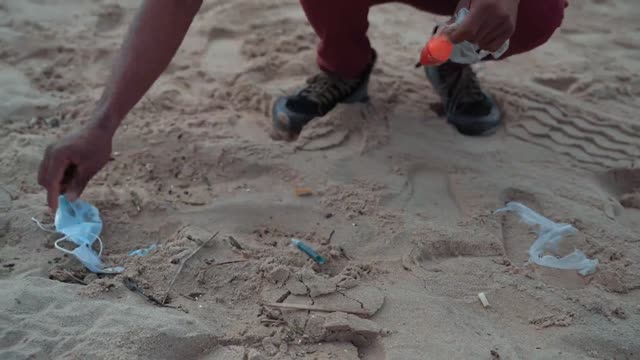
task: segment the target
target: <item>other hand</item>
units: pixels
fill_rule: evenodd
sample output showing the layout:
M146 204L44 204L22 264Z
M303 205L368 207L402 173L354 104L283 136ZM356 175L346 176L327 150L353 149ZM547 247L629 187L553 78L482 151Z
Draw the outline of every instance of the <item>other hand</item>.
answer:
M514 33L516 26L518 11L519 0L461 0L458 5L458 9L465 7L469 8L469 15L464 19L462 23L453 29L449 36L453 43L457 43L467 41L478 45L481 49L491 51L497 51Z

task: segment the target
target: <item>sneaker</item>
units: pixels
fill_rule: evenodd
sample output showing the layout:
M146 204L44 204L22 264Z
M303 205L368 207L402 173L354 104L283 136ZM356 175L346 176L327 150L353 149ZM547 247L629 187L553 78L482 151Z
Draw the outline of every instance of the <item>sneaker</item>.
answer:
M275 101L272 111L272 118L273 126L279 136L289 139L296 137L305 125L315 118L324 116L340 103L355 103L368 101L367 89L369 78L376 60L376 54L374 50L371 62L360 78L356 79L344 79L329 73L321 73L308 79L306 86L294 95L280 97Z
M496 131L501 123L501 112L495 101L481 89L477 78L470 65L449 62L433 67L424 67L428 79L441 97L444 109L448 122L454 126L462 134L472 136L488 135Z

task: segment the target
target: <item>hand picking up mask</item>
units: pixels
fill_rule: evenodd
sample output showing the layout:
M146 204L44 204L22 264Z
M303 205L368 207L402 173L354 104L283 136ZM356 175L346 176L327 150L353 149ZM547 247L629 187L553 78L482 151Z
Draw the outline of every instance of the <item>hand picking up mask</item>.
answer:
M117 267L105 268L100 258L103 249L103 245L99 236L103 225L97 208L89 203L79 199L73 202L69 202L62 194L59 198L59 206L55 215L54 226L55 224L55 232L65 235L54 242L54 246L59 250L74 256L86 267L91 271L95 273L119 273L125 270L123 267ZM74 250L69 250L59 245L63 242L70 242L78 246ZM96 255L93 245L96 240L99 244L99 251ZM33 219L43 230L50 231L41 225L37 220Z

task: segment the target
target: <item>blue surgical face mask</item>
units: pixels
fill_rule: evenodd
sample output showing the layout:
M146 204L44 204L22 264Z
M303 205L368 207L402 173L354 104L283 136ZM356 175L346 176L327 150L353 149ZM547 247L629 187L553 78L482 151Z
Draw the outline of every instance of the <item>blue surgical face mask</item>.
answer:
M92 205L84 201L79 199L72 203L67 200L64 196L59 196L59 205L55 217L54 224L57 232L66 235L66 239L74 243L79 246L86 245L90 248L99 237L103 226L98 209Z
M62 194L59 198L59 205L55 217L54 223L56 232L66 235L54 242L54 246L59 250L74 256L91 271L95 273L118 273L125 270L121 267L105 268L100 258L103 248L102 242L99 236L103 225L97 208L87 202L79 199L73 202L69 202ZM73 242L77 247L71 251L60 246L60 242ZM97 254L93 249L93 245L96 240L99 244L99 251ZM41 228L46 229L35 220Z

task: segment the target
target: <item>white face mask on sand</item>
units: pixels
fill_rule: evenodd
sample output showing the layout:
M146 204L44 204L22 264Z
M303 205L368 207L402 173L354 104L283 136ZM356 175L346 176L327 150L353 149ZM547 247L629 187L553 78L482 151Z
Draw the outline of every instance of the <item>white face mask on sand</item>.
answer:
M56 232L66 235L55 241L54 246L59 250L74 256L86 267L91 271L95 273L119 273L125 270L121 267L105 268L100 258L103 248L102 241L99 236L102 229L102 222L100 218L98 209L87 202L78 199L74 202L69 202L62 194L59 198L59 206L55 215L54 226L55 224L55 231L45 228L37 219L31 219L42 229L49 232ZM72 242L78 246L71 251L60 246L60 243L65 241ZM97 254L93 249L93 244L97 240L99 244L99 251Z

